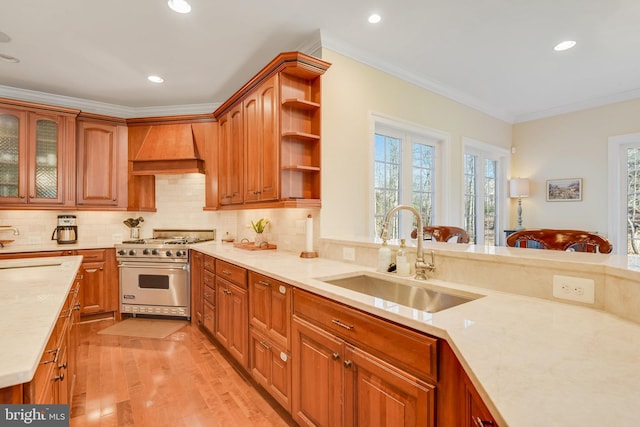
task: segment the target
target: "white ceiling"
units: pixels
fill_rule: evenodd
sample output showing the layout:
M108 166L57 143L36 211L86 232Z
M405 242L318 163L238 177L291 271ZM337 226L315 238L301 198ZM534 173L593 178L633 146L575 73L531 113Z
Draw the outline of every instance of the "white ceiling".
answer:
M166 0L8 0L0 2L0 30L12 39L8 42L0 42L0 53L20 58L17 64L0 61L0 96L15 95L14 87L130 108L135 113L149 107L186 105L211 111L211 106L224 101L281 51L311 48L322 34L322 46L369 64L508 121L516 122L640 96L640 2L636 0L335 0L240 0L236 1L190 0L193 10L187 15L176 14L167 7ZM553 45L568 38L578 41L574 49L560 53L553 51ZM165 77L165 84L155 85L145 79L151 73ZM372 26L366 19L372 11L382 15L381 23ZM28 99L28 91L17 94Z

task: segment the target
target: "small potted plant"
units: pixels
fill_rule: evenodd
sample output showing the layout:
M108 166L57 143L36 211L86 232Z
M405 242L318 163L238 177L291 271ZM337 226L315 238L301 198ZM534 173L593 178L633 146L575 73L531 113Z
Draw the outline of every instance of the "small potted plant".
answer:
M255 232L255 245L259 247L268 244L267 239L265 233L266 228L269 226L270 222L267 218L261 218L255 222L251 220L250 228Z

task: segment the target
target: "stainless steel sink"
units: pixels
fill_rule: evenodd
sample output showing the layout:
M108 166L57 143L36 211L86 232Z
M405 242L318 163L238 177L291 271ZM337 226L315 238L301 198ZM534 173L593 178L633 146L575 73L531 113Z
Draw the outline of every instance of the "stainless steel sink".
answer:
M401 305L432 313L444 310L482 297L483 295L467 294L463 296L412 285L405 279L396 279L380 277L370 273L359 273L351 276L340 276L316 279L326 283L396 303Z

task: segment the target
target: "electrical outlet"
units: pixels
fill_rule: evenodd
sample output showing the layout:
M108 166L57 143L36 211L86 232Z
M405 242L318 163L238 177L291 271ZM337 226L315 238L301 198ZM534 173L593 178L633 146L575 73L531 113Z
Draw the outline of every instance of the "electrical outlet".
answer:
M595 302L595 282L591 279L580 278L568 276L554 275L553 278L553 296L557 298L592 304Z
M355 248L349 247L344 247L343 250L343 259L349 261L355 261Z

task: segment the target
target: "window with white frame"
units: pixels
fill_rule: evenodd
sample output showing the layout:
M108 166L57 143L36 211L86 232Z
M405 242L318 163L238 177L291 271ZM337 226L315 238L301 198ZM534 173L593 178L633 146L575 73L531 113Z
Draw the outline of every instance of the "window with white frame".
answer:
M614 253L635 256L640 255L640 134L628 134L609 138L609 222L608 239L612 241Z
M439 153L442 140L430 132L402 123L391 123L387 119L383 123L377 120L375 124L374 145L373 185L374 203L374 236L380 236L386 213L399 204L411 205L420 212L424 225L431 224L434 219L436 209L437 177ZM403 211L393 218L389 225L389 237L393 239L408 237L412 230L417 227L417 219Z
M504 174L507 152L506 150L467 138L463 138L464 154L463 183L463 215L464 227L468 234L472 243L493 246L500 244L500 229L505 220L506 211L502 205L506 195L502 187L506 181Z

